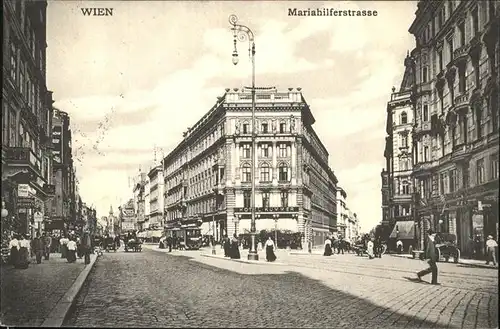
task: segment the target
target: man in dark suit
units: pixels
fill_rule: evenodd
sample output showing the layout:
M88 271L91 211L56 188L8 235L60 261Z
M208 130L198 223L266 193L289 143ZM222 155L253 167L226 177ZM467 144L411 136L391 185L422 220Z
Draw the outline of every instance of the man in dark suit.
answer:
M438 271L437 264L438 258L437 260L438 255L435 246L435 241L436 235L431 228L428 230L427 245L425 253L429 266L428 268L417 273L417 276L420 281L422 280L421 277L426 275L432 272L431 284L437 285Z

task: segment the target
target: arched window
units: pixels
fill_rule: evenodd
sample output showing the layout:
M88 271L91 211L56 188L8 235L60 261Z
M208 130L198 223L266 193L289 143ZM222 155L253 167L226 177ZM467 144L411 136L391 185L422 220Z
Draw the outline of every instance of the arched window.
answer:
M251 182L251 176L252 178L251 170L251 166L248 164L244 164L242 168L242 182Z
M407 124L407 119L408 121L407 114L406 112L402 112L401 115L401 124Z
M284 181L288 182L289 180L289 169L286 163L281 163L279 166L279 181Z
M263 163L260 170L260 181L263 182L270 182L271 180L270 173L270 169L268 164L267 163Z

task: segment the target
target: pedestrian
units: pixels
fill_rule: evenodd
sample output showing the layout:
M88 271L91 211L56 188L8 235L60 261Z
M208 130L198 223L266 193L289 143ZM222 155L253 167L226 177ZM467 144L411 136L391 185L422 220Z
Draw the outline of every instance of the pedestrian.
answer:
M36 236L33 240L33 251L35 255L37 264L40 264L42 261L42 257L45 249L44 242L38 231L36 235Z
M399 238L396 243L397 250L398 254L401 254L403 250L403 243Z
M419 281L422 281L421 277L426 275L432 272L431 284L436 285L438 284L438 278L437 257L438 257L435 246L435 239L436 235L431 228L428 231L427 246L425 251L425 255L428 260L429 267L428 268L417 273L417 277Z
M81 244L82 252L84 256L84 262L85 264L89 264L90 262L90 254L92 250L92 245L91 236L89 232L87 231L85 231L83 235L81 240Z
M119 249L120 247L120 235L116 235L115 240L115 245L116 249Z
M80 236L76 236L75 243L76 241L77 247L77 256L80 260L83 256L83 252L81 244L81 238Z
M343 238L341 235L338 237L337 250L337 254L341 254L340 253L344 254L344 243Z
M224 249L224 257L230 257L230 241L227 235L224 235L223 243Z
M10 263L16 268L19 260L19 251L20 247L18 237L18 235L13 233L11 241L9 242L10 256Z
M172 252L172 245L173 243L172 238L173 237L169 236L166 238L167 242L166 240L168 247L168 252Z
M494 266L496 266L496 260L497 262L496 255L496 249L498 246L497 242L494 239L492 235L488 235L486 243L486 264L488 265L490 261L492 261Z
M67 245L67 259L69 263L72 263L76 261L76 253L77 245L74 238L72 237L71 237L68 242Z
M369 259L373 259L374 257L374 238L372 238L368 240L366 246L367 253L369 257Z
M261 241L259 239L257 246L257 247L259 251L263 249L263 246Z
M326 240L325 239L324 250L324 256L331 256L333 252L332 249L332 242L328 236Z
M473 259L474 257L474 241L472 236L470 235L469 234L466 244L466 255L470 258L468 259Z
M277 258L274 252L275 245L271 237L268 237L268 239L265 244L266 248L266 261L270 262L274 262Z
M30 250L29 251L30 245L30 241L26 239L24 235L21 235L21 238L19 242L19 253L17 265L17 268L25 269L28 268L29 264L29 260Z
M69 241L70 240L63 235L65 234L63 234L60 239L59 242L60 246L61 258L67 258L67 244Z
M49 260L51 249L52 241L52 237L45 232L43 232L43 237L42 237L44 248L44 252L43 252L45 260Z
M231 243L230 252L230 258L233 259L240 259L239 242L236 233L234 233Z

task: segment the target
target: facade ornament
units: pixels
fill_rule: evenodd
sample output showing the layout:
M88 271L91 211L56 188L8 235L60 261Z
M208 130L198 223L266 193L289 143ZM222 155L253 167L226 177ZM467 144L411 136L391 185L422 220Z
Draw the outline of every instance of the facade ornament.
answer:
M294 133L295 131L295 119L293 115L291 115L290 128L291 133Z
M272 132L275 133L277 132L277 124L276 119L273 119L272 122Z
M241 123L239 119L236 119L236 127L235 134L239 135L240 133L240 129Z

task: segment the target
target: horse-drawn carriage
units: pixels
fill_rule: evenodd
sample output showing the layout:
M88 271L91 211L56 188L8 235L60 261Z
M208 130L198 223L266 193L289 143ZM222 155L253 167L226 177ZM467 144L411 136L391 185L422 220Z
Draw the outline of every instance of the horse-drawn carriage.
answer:
M435 245L437 252L438 258L437 256L439 262L443 257L446 262L448 262L450 258L454 258L454 263L458 263L460 256L460 250L456 244L456 235L447 233L437 233L435 240Z
M142 250L142 242L140 238L135 239L133 238L125 242L125 252L128 252L129 250L135 252L141 252Z

